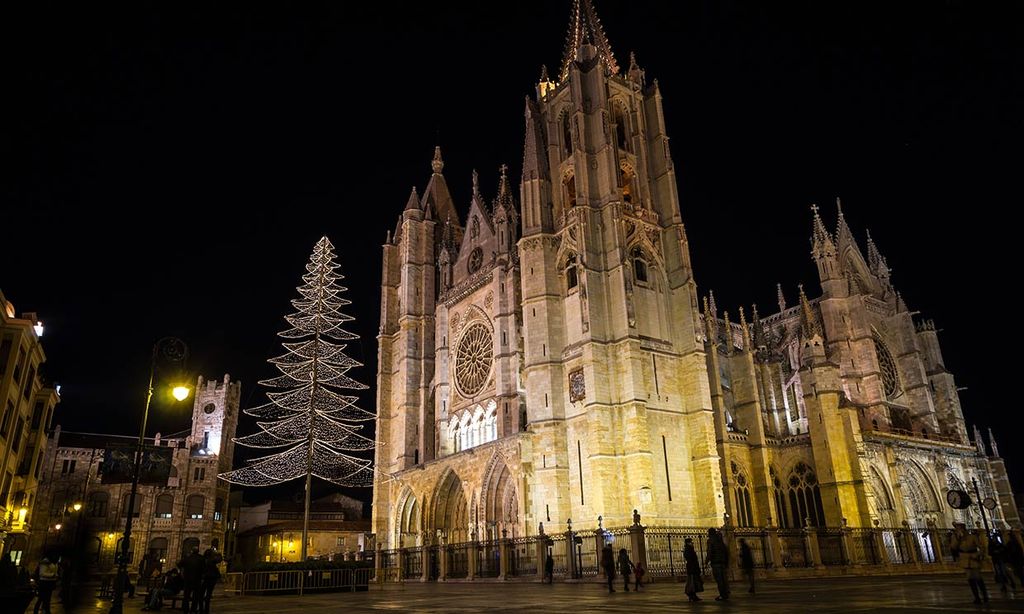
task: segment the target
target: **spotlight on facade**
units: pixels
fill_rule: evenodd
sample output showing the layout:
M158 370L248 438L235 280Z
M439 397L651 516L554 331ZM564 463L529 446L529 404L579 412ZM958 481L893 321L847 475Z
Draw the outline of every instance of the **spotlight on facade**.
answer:
M172 395L176 400L181 401L185 400L189 396L190 392L189 388L185 386L175 386L172 391Z

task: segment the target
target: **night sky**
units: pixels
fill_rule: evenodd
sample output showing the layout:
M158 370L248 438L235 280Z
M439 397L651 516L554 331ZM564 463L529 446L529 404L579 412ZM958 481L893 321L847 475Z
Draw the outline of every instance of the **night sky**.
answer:
M447 179L461 212L468 208L472 168L479 168L484 196L493 197L499 164L508 163L516 180L522 160L524 96L532 94L542 63L557 71L568 21L569 0L495 3L327 2L109 6L103 2L44 8L3 19L0 215L0 287L20 311L37 311L45 323L46 377L63 385L56 421L66 430L137 433L152 342L176 334L190 345L189 371L219 378L225 371L243 382L243 406L263 401L255 380L276 373L264 360L280 352L278 333L314 242L326 233L338 248L361 341L351 345L353 356L368 365L351 373L369 385L375 381L381 246L414 185L423 191L435 143L442 145ZM687 2L596 0L596 7L621 65L633 49L648 77L660 83L700 292L714 289L720 309L758 302L764 315L775 306L775 282L781 282L791 303L801 281L817 295L817 278L809 253L810 205L818 202L833 227L837 195L858 238L869 227L908 305L941 327L946 364L957 376L967 423L993 427L1017 489L1024 489L1024 452L1019 445L1019 358L1020 338L1016 298L1019 233L1011 221L1020 209L1024 98L1023 22L1008 2ZM150 433L187 429L188 410L157 403ZM255 430L246 417L238 432Z

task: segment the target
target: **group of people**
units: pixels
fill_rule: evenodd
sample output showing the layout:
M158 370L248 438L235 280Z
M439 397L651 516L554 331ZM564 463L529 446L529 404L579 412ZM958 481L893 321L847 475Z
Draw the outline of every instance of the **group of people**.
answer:
M616 592L613 585L617 572L622 575L624 584L624 591L629 592L630 576L634 576L634 590L639 591L643 586L643 581L646 571L642 563L635 564L631 561L625 548L620 549L616 560L611 544L606 544L602 549L600 565L606 577L609 592Z
M708 529L706 552L703 564L710 566L718 591L717 601L724 601L729 599L731 592L729 585L727 571L731 554L722 534L717 528ZM684 559L686 571L686 582L684 590L690 602L702 601L698 594L704 590L703 581L703 566L693 544L693 539L688 537L684 541ZM739 550L740 567L749 583L748 593L755 594L755 575L753 555L751 548L744 538L740 538L738 542Z
M989 595L981 572L986 556L990 558L996 582L1005 594L1010 588L1016 592L1017 581L1024 587L1024 548L1016 538L1004 539L997 531L990 536L980 535L972 531L968 531L963 523L954 523L954 529L949 541L950 551L953 558L965 572L968 584L973 595L975 605L989 601ZM1018 579L1014 582L1014 574Z
M166 572L162 572L158 564L143 562L144 570L140 568L140 577L146 576L149 589L146 604L142 610L159 610L163 605L164 599L175 596L184 591L182 597L182 611L188 613L209 614L213 591L216 584L220 579L219 563L223 560L215 549L208 549L200 556L198 547L194 547L177 565Z

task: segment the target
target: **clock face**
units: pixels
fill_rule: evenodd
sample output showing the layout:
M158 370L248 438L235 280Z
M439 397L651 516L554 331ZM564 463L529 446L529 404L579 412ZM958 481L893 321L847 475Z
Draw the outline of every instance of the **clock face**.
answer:
M949 490L946 495L947 501L952 508L957 509L966 509L970 504L970 499L965 492L957 490Z
M216 410L216 406L212 403L209 403L204 406L203 411L207 414L211 414Z

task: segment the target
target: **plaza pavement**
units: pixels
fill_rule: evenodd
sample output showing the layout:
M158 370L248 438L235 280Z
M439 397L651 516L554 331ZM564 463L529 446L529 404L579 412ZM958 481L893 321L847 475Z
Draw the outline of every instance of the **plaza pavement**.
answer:
M888 614L907 613L1024 612L1024 591L1003 596L988 579L991 601L987 606L975 606L965 580L960 574L882 577L844 577L792 580L774 580L761 583L756 596L746 594L746 586L734 585L733 597L728 602L715 602L714 582L708 582L700 603L687 603L681 583L662 582L646 587L642 592L623 592L620 584L616 593L609 595L603 585L595 583L546 585L522 582L494 583L412 583L371 587L368 592L307 595L253 596L215 596L211 610L214 614L297 614L410 612L443 613L526 612L540 614L564 612L691 612L705 614L720 612L813 612L850 614L860 612ZM107 612L110 601L97 602L79 610L83 612ZM125 613L139 612L143 603L137 597L126 602ZM63 611L55 603L54 614ZM162 612L175 613L166 607Z

